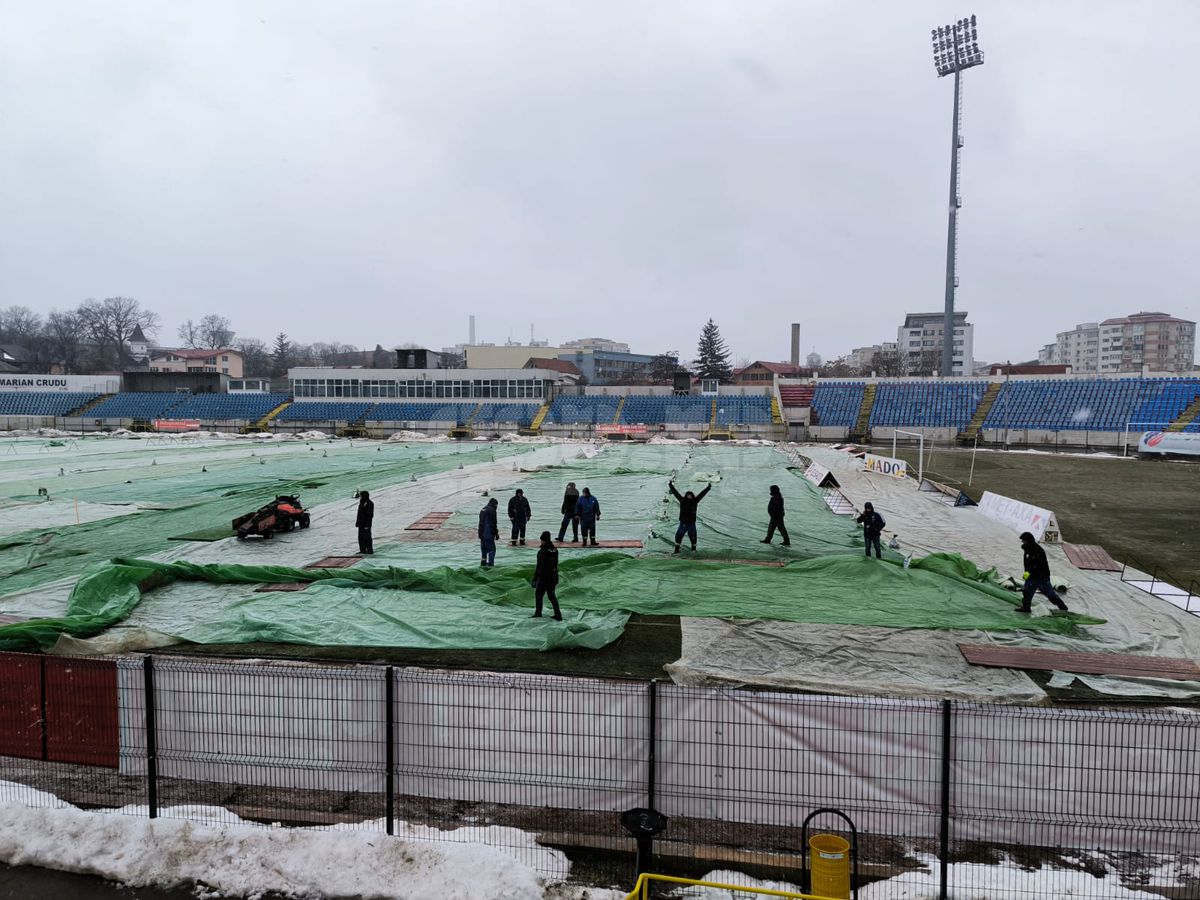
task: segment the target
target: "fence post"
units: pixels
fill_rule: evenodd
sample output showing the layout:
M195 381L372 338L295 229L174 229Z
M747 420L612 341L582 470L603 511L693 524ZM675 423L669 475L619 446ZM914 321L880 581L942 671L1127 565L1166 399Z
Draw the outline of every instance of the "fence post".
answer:
M947 900L948 880L949 835L950 809L952 729L952 703L948 699L942 701L941 782L939 845L939 900Z
M656 809L656 755L657 733L657 679L651 679L648 686L648 762L647 785L647 809Z
M147 776L149 818L156 818L158 813L157 792L157 760L154 679L153 659L151 655L146 655L143 659L145 718Z
M394 730L394 667L388 665L385 670L386 683L385 688L385 739L386 743L385 758L386 771L385 784L386 834L394 835L395 801L395 783L394 779L395 763Z

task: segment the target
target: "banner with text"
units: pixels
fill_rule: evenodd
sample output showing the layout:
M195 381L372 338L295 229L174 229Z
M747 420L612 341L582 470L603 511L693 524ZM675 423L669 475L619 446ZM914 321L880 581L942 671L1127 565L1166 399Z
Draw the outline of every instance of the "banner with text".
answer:
M1011 528L1018 533L1029 531L1039 542L1056 543L1062 539L1054 514L1050 511L1007 497L989 492L985 492L978 505L978 509L987 517Z
M865 471L901 478L907 478L907 464L905 460L879 456L868 453L864 457Z

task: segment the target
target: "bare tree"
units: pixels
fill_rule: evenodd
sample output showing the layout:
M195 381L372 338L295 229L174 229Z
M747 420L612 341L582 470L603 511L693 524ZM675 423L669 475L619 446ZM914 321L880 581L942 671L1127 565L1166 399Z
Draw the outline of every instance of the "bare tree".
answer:
M682 370L680 364L678 352L670 351L653 356L648 368L648 376L652 384L672 384L674 375Z
M136 299L125 297L110 297L102 301L88 300L79 307L78 312L91 340L96 346L100 367L121 367L130 361L127 343L136 328L140 326L143 332L154 332L158 328L159 318L156 313L142 308Z
M43 327L41 318L38 314L26 307L14 305L0 311L0 342L19 345L30 349L40 335Z
M201 338L200 333L200 327L193 320L189 319L178 327L177 334L182 346L189 348L196 349L200 347Z
M43 331L48 361L60 365L66 374L76 374L80 372L84 351L84 344L87 337L87 330L79 314L73 310L62 311L52 311L48 316Z
M198 328L198 334L202 347L211 349L228 348L235 336L230 320L225 317L214 314L208 314L201 319Z
M241 354L243 359L243 371L248 376L265 376L271 374L273 363L271 351L262 340L255 338L239 338L234 344L233 348Z
M907 354L897 349L889 349L875 353L869 368L881 377L900 377L908 374L908 367ZM867 375L869 371L861 374Z

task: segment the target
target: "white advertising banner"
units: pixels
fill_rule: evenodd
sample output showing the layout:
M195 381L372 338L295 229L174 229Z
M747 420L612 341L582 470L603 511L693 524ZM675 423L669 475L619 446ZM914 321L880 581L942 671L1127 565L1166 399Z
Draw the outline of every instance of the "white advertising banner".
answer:
M1051 511L1007 497L989 492L985 492L977 507L986 517L1012 528L1017 534L1028 531L1040 542L1055 543L1061 540L1061 535L1054 515Z
M35 392L80 392L113 393L120 391L120 377L116 375L65 375L43 374L0 374L0 391Z
M865 471L901 478L907 478L907 464L905 460L868 454L864 456Z

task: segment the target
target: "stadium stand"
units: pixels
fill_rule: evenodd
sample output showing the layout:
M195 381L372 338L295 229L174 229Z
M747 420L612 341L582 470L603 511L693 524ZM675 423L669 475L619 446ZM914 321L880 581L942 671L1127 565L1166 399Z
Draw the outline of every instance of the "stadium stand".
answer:
M545 421L552 424L611 424L616 416L621 398L606 396L559 396L553 401Z
M1165 427L1175 422L1200 396L1200 380L1186 379L1172 379L1163 381L1158 392L1146 397L1132 414L1132 423L1135 427L1142 426L1149 428L1156 425ZM1200 430L1200 422L1194 419L1181 426L1180 430L1194 432Z
M880 382L869 418L869 427L951 427L962 429L971 421L973 412L986 392L988 381L955 381L951 382Z
M183 402L170 410L170 419L196 419L204 421L233 420L258 420L287 400L289 395L282 393L236 393L232 394L202 394L192 395Z
M758 425L772 423L771 398L763 394L763 396L727 396L718 398L716 423L723 426L745 424Z
M305 401L293 403L281 412L276 421L320 422L325 423L343 421L352 423L360 420L375 404L369 401Z
M476 402L384 402L375 406L366 417L368 421L412 421L416 422L449 421L463 424L470 419L480 404Z
M1057 431L1122 431L1128 423L1135 422L1146 402L1157 399L1162 393L1164 386L1176 380L1124 378L1108 380L1023 381L1006 383L1001 390L984 424L984 429L1011 428L1039 428Z
M185 393L163 392L126 392L114 395L87 412L87 418L108 419L133 419L148 420L164 417L178 405L190 399L192 395Z
M532 422L540 407L536 404L506 403L485 403L475 416L473 422L480 423L515 424L522 426L529 426Z
M855 425L862 402L865 386L864 382L820 383L816 386L812 400L813 424L823 426L851 427Z
M13 392L0 392L0 415L13 416L63 416L101 395L89 392Z
M627 396L621 412L621 422L625 424L657 424L666 423L683 425L690 424L706 424L710 422L712 411L712 397L645 396Z
M806 407L811 407L814 393L815 387L809 384L799 385L781 385L779 390L782 403L785 408Z

